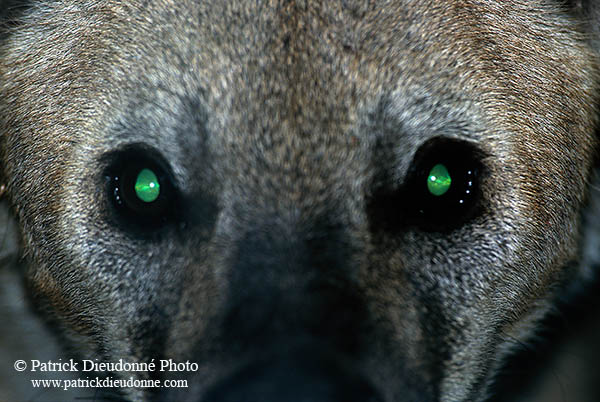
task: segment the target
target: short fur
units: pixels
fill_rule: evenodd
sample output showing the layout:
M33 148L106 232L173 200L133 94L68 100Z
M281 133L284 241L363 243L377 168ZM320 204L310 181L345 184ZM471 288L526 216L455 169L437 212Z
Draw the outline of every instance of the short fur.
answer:
M597 143L594 136L598 106L598 5L592 1L569 5L549 0L490 1L167 1L34 1L11 26L0 48L0 165L12 218L16 223L22 267L33 303L81 356L109 361L146 362L161 359L198 361L200 371L185 375L191 388L176 390L125 389L122 396L133 399L228 401L242 397L269 400L483 401L508 351L530 338L539 321L581 272L590 278L597 221L582 229ZM444 138L475 149L481 168L477 213L450 228L432 230L402 219L389 223L413 196L405 187L420 149ZM136 231L115 211L107 171L124 151L163 161L179 194L177 217L157 229ZM130 373L164 380L164 373ZM297 369L296 377L276 374Z

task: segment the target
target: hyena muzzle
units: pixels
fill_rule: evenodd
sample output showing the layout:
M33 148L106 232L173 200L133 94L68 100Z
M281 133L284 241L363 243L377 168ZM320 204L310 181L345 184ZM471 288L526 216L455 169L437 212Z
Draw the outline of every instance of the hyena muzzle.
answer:
M40 0L21 8L4 33L0 53L0 165L6 200L18 229L20 264L34 305L80 357L107 363L192 362L194 370L110 372L110 377L158 380L185 379L189 388L123 388L110 395L135 400L254 401L483 401L506 353L528 337L557 297L581 272L581 221L593 169L598 92L598 8L593 1L524 0L506 1L370 0L128 1Z

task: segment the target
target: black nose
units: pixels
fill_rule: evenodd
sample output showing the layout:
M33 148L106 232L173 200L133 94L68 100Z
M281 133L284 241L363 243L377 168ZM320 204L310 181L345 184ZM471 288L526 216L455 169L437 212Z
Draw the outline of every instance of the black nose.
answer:
M202 402L379 402L383 399L379 398L373 388L366 380L356 373L350 372L341 365L310 356L310 352L306 351L304 356L300 356L287 360L272 362L265 362L251 365L214 386L205 396Z

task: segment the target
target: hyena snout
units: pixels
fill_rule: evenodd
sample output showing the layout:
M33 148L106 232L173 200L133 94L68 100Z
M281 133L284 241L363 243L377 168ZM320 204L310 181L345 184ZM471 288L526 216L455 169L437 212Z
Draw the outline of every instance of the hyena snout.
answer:
M256 225L235 241L236 245L227 265L226 283L229 290L220 325L221 339L225 347L238 353L232 360L237 367L209 391L206 400L215 401L261 400L266 401L376 401L380 400L359 368L364 349L363 338L369 321L365 302L356 277L358 268L352 256L357 251L351 245L350 237L342 227L323 220L304 225L289 225L278 219Z
M302 401L321 402L346 401L351 402L378 402L382 400L375 392L372 386L362 377L344 367L334 359L326 359L322 355L315 359L315 353L321 352L310 346L284 358L261 362L246 368L220 383L210 390L203 401L235 402L245 400L258 400L268 402L283 401L298 402Z

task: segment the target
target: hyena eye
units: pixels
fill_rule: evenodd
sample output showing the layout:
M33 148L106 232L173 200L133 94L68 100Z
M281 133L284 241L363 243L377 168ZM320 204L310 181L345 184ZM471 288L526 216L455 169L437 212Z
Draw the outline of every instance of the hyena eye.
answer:
M479 179L482 169L481 154L472 144L463 141L439 138L433 138L420 147L416 153L406 179L406 191L412 195L405 195L411 198L406 204L407 220L427 230L444 230L451 229L461 224L470 218L477 212L479 193Z
M436 164L429 173L427 180L427 186L429 191L432 195L439 196L443 195L449 190L451 186L452 180L447 168L444 164Z
M381 229L388 231L401 231L411 228L427 231L448 231L458 227L477 215L479 208L480 189L479 187L481 174L483 170L482 153L473 145L464 141L437 137L428 141L417 150L403 183L390 183L391 190L384 185L375 192L369 203L369 213L371 225L374 230Z
M128 229L154 230L171 221L174 216L176 209L175 204L177 199L174 185L165 163L157 153L146 149L137 149L137 147L133 147L117 152L109 157L109 166L106 173L108 184L108 193L119 221L125 224Z
M146 203L150 203L156 201L160 194L160 183L155 173L151 169L143 168L137 176L135 184L135 192L138 198L142 201Z

